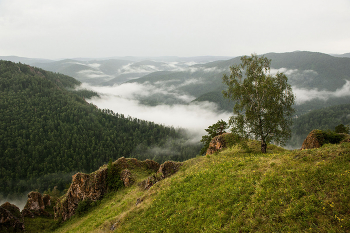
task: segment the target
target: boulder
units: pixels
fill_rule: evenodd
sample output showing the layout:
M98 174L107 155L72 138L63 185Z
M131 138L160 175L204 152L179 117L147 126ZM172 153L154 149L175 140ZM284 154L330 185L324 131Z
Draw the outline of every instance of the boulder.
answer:
M165 161L160 167L157 173L163 179L170 176L178 171L182 163L178 162L169 161Z
M162 180L162 178L156 175L152 175L154 176L151 176L144 180L138 184L141 189L146 190L153 186L156 183L161 180Z
M306 149L321 148L324 143L324 138L321 130L312 130L306 138L303 143L301 149Z
M28 194L28 199L26 204L23 210L22 211L22 216L25 217L29 217L33 218L35 216L45 216L50 217L51 215L46 211L45 210L45 206L44 202L43 197L39 192L33 192L33 191Z
M24 232L24 224L21 220L23 219L19 218L18 218L8 210L2 207L0 207L0 232Z
M224 136L230 133L223 133L223 134L216 136L212 139L207 150L206 155L214 154L215 152L219 151L224 148L226 147L225 137Z
M35 216L31 211L27 209L23 209L21 213L23 218L25 217L34 218Z
M5 203L1 205L1 207L11 212L12 215L19 219L22 218L21 212L19 208L16 205L12 204L8 203L10 202L5 202Z
M133 184L135 180L133 178L131 172L127 169L125 169L121 172L120 177L123 182L125 187L129 187Z
M141 189L146 190L153 186L153 185L159 181L164 179L172 175L177 172L182 164L181 162L166 161L161 165L160 165L159 169L156 174L153 175L144 180L138 184Z
M45 208L45 207L42 195L38 192L33 192L33 191L28 194L28 199L26 204L24 208L24 209L28 209L29 211L33 211L44 210Z
M51 199L50 195L46 194L44 194L43 197L44 206L46 207L47 206L51 206Z

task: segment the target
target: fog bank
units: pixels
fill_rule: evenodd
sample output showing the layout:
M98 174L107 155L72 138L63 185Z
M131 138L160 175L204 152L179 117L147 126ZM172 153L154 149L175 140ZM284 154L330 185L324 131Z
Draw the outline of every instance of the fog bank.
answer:
M94 97L88 100L87 101L97 106L101 109L110 109L118 113L144 120L151 121L168 126L179 127L189 130L195 140L200 140L202 135L206 134L204 129L221 119L227 121L232 114L227 112L220 111L216 104L210 102L190 103L195 97L176 92L173 88L169 90L149 84L127 83L125 84L118 85L111 87L102 87L83 84L80 88L90 89L99 93L101 97ZM184 104L178 104L168 105L162 104L154 106L150 106L141 104L137 97L146 97L156 93L160 93L165 95L169 95L173 98L176 98L184 102Z

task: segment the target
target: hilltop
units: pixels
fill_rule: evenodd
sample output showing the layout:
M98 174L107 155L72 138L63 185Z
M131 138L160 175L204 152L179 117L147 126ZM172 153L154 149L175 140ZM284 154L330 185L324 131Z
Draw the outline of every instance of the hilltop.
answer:
M137 183L147 178L150 174L140 171L135 173L136 181L132 186L107 195L95 206L90 208L87 213L74 216L69 220L56 226L55 232L119 232L274 232L278 231L303 232L346 232L350 230L349 193L350 181L350 143L344 143L336 145L327 144L317 149L289 151L273 145L268 145L268 154L260 154L258 142L250 141L248 149L243 149L237 145L215 154L193 158L184 162L177 173L155 184L147 190L140 188Z

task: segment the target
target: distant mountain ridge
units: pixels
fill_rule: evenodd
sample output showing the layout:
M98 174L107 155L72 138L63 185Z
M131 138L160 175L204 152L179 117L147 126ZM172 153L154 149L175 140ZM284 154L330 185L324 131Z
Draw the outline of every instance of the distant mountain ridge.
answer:
M350 58L350 53L345 53L343 54L331 54L332 56L339 57L346 57Z
M240 64L240 57L222 60L228 57L207 57L180 58L176 57L158 57L147 60L147 57L119 57L120 59L103 60L99 59L84 61L84 59L76 60L69 59L65 60L41 63L34 63L39 67L52 71L69 75L76 78L80 81L94 85L111 86L121 84L125 82L152 85L156 88L161 88L171 90L171 95L157 93L153 96L140 97L141 103L154 105L163 104L186 103L179 99L174 99L173 93L190 96L193 101L210 101L218 104L222 110L231 110L228 101L217 97L225 87L222 83L222 74L229 74L229 66ZM268 53L264 55L271 60L271 73L283 72L287 75L289 83L295 88L303 91L309 97L298 106L302 115L309 110L337 104L344 104L350 101L350 96L341 96L335 92L346 86L347 82L350 82L350 57L338 57L316 52L298 51L285 53ZM346 88L342 91L346 93ZM199 64L195 62L204 62Z
M166 56L160 57L134 57L130 56L122 57L100 58L77 58L57 60L39 59L21 57L11 56L0 56L0 60L8 60L14 62L20 62L41 68L53 72L57 72L74 77L80 81L95 85L112 86L110 85L120 84L129 80L141 77L150 73L160 71L185 70L188 66L199 63L206 63L211 61L228 59L231 57L219 56L209 56L187 57Z

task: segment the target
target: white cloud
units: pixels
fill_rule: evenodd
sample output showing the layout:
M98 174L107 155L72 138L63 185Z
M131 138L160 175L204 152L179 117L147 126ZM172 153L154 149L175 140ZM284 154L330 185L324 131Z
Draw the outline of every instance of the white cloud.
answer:
M187 103L195 98L193 97L162 89L149 84L127 83L121 85L110 87L94 87L84 83L80 88L90 89L100 93L105 93L99 98L94 97L89 101L102 109L107 108L126 116L130 115L130 116L145 120L151 121L169 126L179 127L187 129L194 135L194 140L198 140L206 133L204 129L222 119L227 121L231 115L230 113L219 111L215 103L206 102L185 104L148 106L140 104L136 97L140 95L147 96L157 93L161 93L171 95L175 98L184 99Z
M338 89L334 92L322 90L314 89L307 89L295 87L293 87L293 92L296 96L296 103L299 104L315 99L328 100L329 98L336 97L341 97L350 96L350 81L345 80L347 81L346 82L343 87Z
M340 88L333 92L324 90L312 89L308 89L301 87L306 83L313 80L319 74L313 70L305 70L301 71L297 69L291 69L283 68L277 69L271 68L270 73L272 75L283 72L288 77L288 81L292 86L292 90L296 97L296 104L302 104L313 99L328 100L329 98L336 97L350 96L350 81L345 80L344 86Z
M273 75L274 75L278 73L283 73L290 78L294 79L299 77L302 76L315 76L319 74L316 71L312 70L306 70L300 71L297 69L291 69L283 68L277 69L271 68L270 70L270 74Z
M98 70L80 70L82 71L78 71L77 74L78 74L85 78L114 78L114 76L108 75Z
M169 126L180 127L187 129L196 134L196 139L200 139L201 136L205 134L204 129L222 119L226 121L228 120L231 114L218 111L216 105L212 103L206 102L199 104L179 105L179 104L170 106L168 105L164 105L150 106L140 105L137 100L127 99L117 96L103 96L100 98L92 98L90 101L101 109L107 108L119 113L120 113L141 119L151 121Z
M178 86L180 87L190 85L196 84L200 84L204 83L203 79L199 78L190 78L192 79L184 80L186 81Z
M101 65L102 64L96 63L91 63L87 65L90 66L92 68L98 69Z
M155 66L149 65L133 66L133 63L129 63L131 64L128 64L119 69L118 72L121 73L127 74L128 73L148 73L158 71L158 70Z

